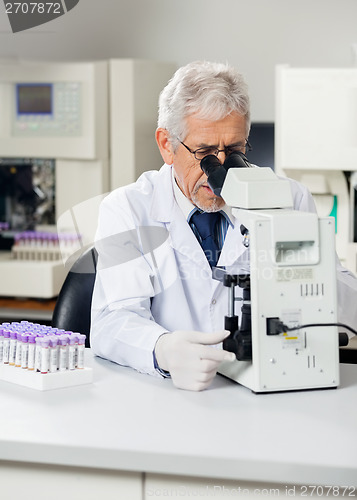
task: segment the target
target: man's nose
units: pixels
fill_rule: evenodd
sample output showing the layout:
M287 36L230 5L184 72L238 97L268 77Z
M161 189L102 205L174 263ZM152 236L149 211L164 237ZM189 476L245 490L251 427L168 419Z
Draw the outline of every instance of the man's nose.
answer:
M223 164L226 158L226 156L225 151L218 151L220 152L216 155L220 162Z

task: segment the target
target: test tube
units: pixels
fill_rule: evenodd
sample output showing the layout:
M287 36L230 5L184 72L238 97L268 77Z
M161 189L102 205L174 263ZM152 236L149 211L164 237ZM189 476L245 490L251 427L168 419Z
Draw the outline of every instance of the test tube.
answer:
M49 349L50 353L49 370L51 372L56 372L58 368L58 360L57 351L58 339L59 338L54 335L50 335L52 336L49 336Z
M50 340L48 337L44 336L45 337L42 337L40 341L41 351L41 369L40 367L41 374L45 374L48 373L49 369L50 355L49 346Z
M84 359L85 345L86 335L82 334L81 333L78 337L78 343L77 350L78 354L77 367L79 369L83 369L84 367Z
M3 332L4 334L4 339L3 358L3 363L5 364L9 364L9 360L10 344L10 330L6 329L5 328Z
M21 367L22 346L22 333L19 331L17 331L16 334L16 340L17 338L16 346L15 363L15 367Z
M2 365L3 361L4 345L4 329L2 328L0 328L0 362Z
M40 371L41 367L41 341L42 337L38 335L35 339L35 346L36 344L35 351L35 363L34 370L36 371Z
M9 365L14 366L15 364L16 355L17 339L17 334L15 331L11 330L10 333L10 341L9 360Z
M57 331L54 333L54 337L55 335L57 339L57 369L59 370L60 351L60 346L59 339L62 334L62 332Z
M68 339L68 366L69 370L74 370L76 367L76 336L70 335Z
M59 338L60 351L59 360L59 371L66 371L68 366L68 347L67 349L68 341L68 336L66 335L60 335Z
M28 359L29 347L28 340L29 336L28 334L24 332L22 335L21 354L21 366L23 369L27 369L28 367Z
M75 350L75 366L77 369L78 363L78 341L80 335L82 335L78 332L73 332L72 335L73 338L75 338L76 349Z
M32 371L33 370L35 369L35 356L36 344L35 339L36 341L36 336L33 332L28 335L28 370Z

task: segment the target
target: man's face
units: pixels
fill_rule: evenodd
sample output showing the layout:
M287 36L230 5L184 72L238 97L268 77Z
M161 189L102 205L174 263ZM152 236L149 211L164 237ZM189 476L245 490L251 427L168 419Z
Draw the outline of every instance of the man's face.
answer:
M187 136L182 140L193 152L199 148L212 147L222 150L226 147L241 145L244 153L244 146L246 142L246 123L244 117L236 113L232 113L221 120L214 122L198 118L194 115L187 117ZM215 195L208 186L206 174L200 169L200 161L181 144L180 144L173 155L173 165L175 177L178 185L181 190L190 201L202 210L209 212L219 211L225 203L223 199ZM225 159L225 153L221 151L218 155L219 160L223 163Z

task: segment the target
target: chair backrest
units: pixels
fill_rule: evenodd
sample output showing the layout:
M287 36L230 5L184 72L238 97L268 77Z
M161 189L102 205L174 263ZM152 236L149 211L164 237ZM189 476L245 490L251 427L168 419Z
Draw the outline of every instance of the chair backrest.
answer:
M97 260L97 252L93 246L82 254L73 264L64 282L59 294L54 310L51 323L53 327L79 332L86 335L86 347L89 347L89 339L91 312L91 306L93 290L95 280Z

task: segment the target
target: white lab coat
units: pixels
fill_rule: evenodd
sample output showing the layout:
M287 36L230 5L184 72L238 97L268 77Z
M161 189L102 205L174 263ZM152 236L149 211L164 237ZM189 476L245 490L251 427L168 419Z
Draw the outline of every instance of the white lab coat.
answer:
M99 255L97 273L93 296L90 343L95 354L123 365L130 366L141 372L159 376L153 364L153 349L159 336L166 332L178 330L198 330L206 333L224 329L224 317L227 313L228 301L227 289L218 281L212 279L210 266L199 244L175 200L170 166L165 165L158 171L150 171L143 174L136 183L115 190L107 196L101 204L96 242ZM357 279L337 262L339 311L339 321L357 327ZM239 222L233 218L234 228L230 226L228 230L218 265L239 267L245 256ZM295 209L306 211L315 211L313 199L307 189L292 179L291 184Z

